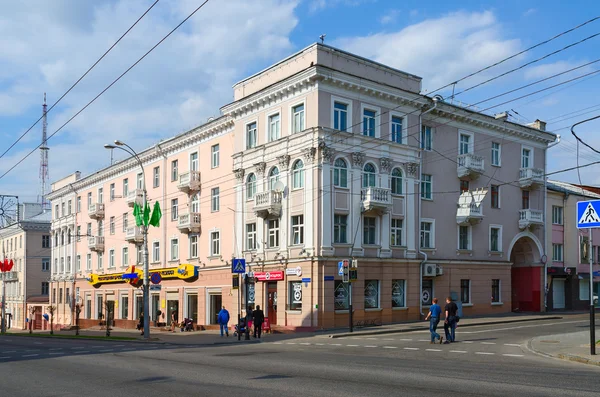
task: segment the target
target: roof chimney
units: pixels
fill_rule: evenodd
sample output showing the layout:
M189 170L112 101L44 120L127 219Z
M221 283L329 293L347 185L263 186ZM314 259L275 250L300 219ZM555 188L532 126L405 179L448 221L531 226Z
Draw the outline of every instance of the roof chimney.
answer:
M536 119L530 126L541 131L546 131L546 122Z
M508 117L508 112L505 111L506 112L499 113L494 115L495 119L503 121L506 121Z

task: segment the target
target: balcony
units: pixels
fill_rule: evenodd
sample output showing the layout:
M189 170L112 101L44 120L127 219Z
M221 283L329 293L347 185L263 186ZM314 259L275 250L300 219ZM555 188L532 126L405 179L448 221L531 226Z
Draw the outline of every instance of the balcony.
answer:
M134 207L135 202L136 203L141 206L143 205L143 190L141 189L135 189L133 190L128 192L126 199L127 205L130 207Z
M484 161L483 157L475 155L471 153L468 153L457 156L457 174L459 178L465 178L476 179L479 175L484 173Z
M520 170L519 183L522 188L530 188L528 187L543 185L544 183L544 172L542 169L532 168L521 168Z
M361 193L361 197L365 211L376 210L383 212L387 212L391 209L392 205L391 189L385 188L369 187L362 190Z
M104 237L100 236L91 236L93 237L88 237L88 248L93 251L97 251L100 252L104 251Z
M544 224L543 211L539 210L525 209L519 211L519 228L524 229L528 228L532 226L539 226Z
M100 203L94 203L89 206L88 213L89 217L95 219L99 219L104 218L104 212L105 208L104 204Z
M125 234L125 238L128 242L133 243L140 243L143 241L143 237L142 228L137 226L133 226L135 227L128 227L126 230Z
M179 215L178 220L178 226L177 224L179 230L185 233L196 233L200 232L201 222L201 213L184 213Z
M201 183L201 175L199 171L189 171L181 174L180 173L178 187L179 190L188 194L191 192L195 192L200 190Z
M483 219L483 215L482 206L478 206L473 203L469 205L461 206L457 209L456 221L457 219L457 224L461 225L474 224L479 223Z
M256 215L263 218L272 217L277 217L280 215L282 206L282 193L274 190L270 190L270 191L258 193L255 195L254 202L254 211Z

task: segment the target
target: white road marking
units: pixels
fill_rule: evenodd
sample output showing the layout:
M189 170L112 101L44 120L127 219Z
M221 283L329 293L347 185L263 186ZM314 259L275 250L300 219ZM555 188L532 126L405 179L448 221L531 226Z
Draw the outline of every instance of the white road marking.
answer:
M366 338L366 340L377 340L377 338Z
M73 347L70 349L82 349L85 347Z
M443 350L439 349L424 349L427 351L434 352L439 352Z
M89 353L89 351L79 351L75 352L76 354L83 353Z
M281 342L273 342L273 344L281 345L283 343Z
M502 354L503 356L512 357L524 357L524 355L514 354Z
M384 349L397 349L397 347L393 346L383 346Z
M346 345L346 347L357 347L360 345L354 344L348 344L350 345Z
M332 346L342 346L342 344L329 344Z
M311 345L311 343L303 342L298 344L302 345Z
M411 350L415 351L420 349L419 348L415 348L405 347L402 349L407 350Z
M450 350L451 353L467 353L467 351L457 350Z
M422 339L417 341L421 342L430 342L430 340Z
M96 348L97 349L105 347L106 346L100 345L98 346L91 346L91 348ZM116 345L115 347L117 347Z
M49 353L49 355L62 355L66 353L63 352L53 352Z
M319 346L323 346L326 344L322 343L317 343L315 345Z
M381 340L385 341L393 341L396 339L390 338L385 338Z
M28 357L35 357L40 355L38 354L30 354L28 355L22 355L23 358Z
M507 343L509 344L503 344L506 346L520 347L520 344L513 344Z
M7 356L2 356L4 357L0 357L0 359L8 359L11 357Z
M49 351L62 350L64 349L62 348L53 348L49 349Z
M363 347L368 348L376 348L379 346L371 345L366 345Z
M293 342L286 342L286 344L290 345L294 345L297 343Z
M103 350L99 350L98 352L102 353L107 352L112 352L115 350L111 349L107 349Z
M406 339L398 339L401 341L411 341L414 339L408 339L404 338Z
M488 330L472 331L463 331L461 330L460 334L473 334L491 332L510 330L526 328L538 327L542 327L558 325L567 324L589 322L588 320L582 320L578 321L560 322L553 323L543 324L523 325L514 327L498 328ZM494 324L489 324L492 325Z
M494 345L497 343L493 342L481 342L481 344L488 345Z
M464 341L461 343L471 344L475 342L472 341Z
M475 352L475 354L482 355L495 355L495 353L487 352Z

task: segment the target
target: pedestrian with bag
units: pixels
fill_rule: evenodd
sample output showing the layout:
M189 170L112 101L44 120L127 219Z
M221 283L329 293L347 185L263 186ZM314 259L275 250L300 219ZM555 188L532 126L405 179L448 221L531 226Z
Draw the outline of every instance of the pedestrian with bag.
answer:
M224 330L226 334L228 338L229 336L228 327L228 323L230 319L230 317L229 313L226 309L224 305L218 314L217 319L217 320L220 326L220 334L222 338L224 335Z
M262 330L262 325L264 321L264 314L259 305L257 305L255 310L253 312L254 337L260 339Z
M455 332L456 326L458 319L457 315L458 307L455 302L453 302L451 297L446 298L445 314L444 331L445 331L446 341L444 344L455 342Z
M436 339L439 339L439 343L441 344L443 339L436 331L438 325L440 320L441 314L441 308L438 304L438 299L433 297L433 303L430 307L430 310L428 314L425 319L425 321L430 320L430 327L431 339L430 344L434 344Z

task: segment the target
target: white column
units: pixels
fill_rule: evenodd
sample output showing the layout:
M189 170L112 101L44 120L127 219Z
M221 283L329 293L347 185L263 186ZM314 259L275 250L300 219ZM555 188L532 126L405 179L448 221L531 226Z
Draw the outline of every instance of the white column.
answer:
M288 193L287 196L282 197L282 202L281 215L279 219L279 230L280 236L279 247L279 251L283 253L287 251L289 243L289 235L290 233L289 228L291 211L290 210L291 197L293 187L291 181L289 169L289 156L287 162L280 161L278 165L280 176L280 180L287 188Z
M333 227L332 223L334 214L332 210L332 204L335 194L331 179L331 164L329 158L324 158L319 171L321 174L322 185L321 204L321 214L320 219L316 219L313 215L313 221L309 217L309 222L319 222L321 227L320 256L333 256L334 252L332 245L332 241ZM309 235L314 228L314 223L310 227L307 222L307 228ZM319 186L318 185L316 194L319 194L318 191Z
M361 226L362 224L362 194L361 196L362 178L363 156L359 151L352 154L351 189L351 210L350 215L351 223L350 221L351 227L349 231L349 241L353 243L352 256L364 256L364 251L362 245L363 231Z
M416 191L415 186L420 182L407 172L405 172L406 178L405 177L406 183L405 187L406 189L404 215L404 230L406 237L406 244L407 248L406 257L412 259L416 258L418 249L419 239L419 231L420 225L417 225L418 221L418 212L416 204L420 197L414 196Z
M315 195L319 193L315 191L315 185L314 181L317 150L311 147L312 148L304 149L304 158L303 158L305 170L304 203L305 241L304 240L306 252L315 253L315 233L316 229L314 224L315 218L314 213L315 201ZM329 211L329 216L331 216Z
M245 238L245 229L243 226L243 218L245 206L245 201L243 195L245 173L244 169L239 169L234 171L237 183L235 190L235 203L234 207L235 211L234 216L235 221L234 224L234 230L233 237L235 241L233 245L234 249L233 255L240 258L243 251L243 242Z
M269 240L265 234L265 220L262 218L257 216L256 219L257 235L256 233L257 241L257 253L263 253L264 255L266 245ZM267 182L268 184L266 173L266 164L262 163L263 165L259 167L257 165L257 193L265 192L267 189Z
M379 252L379 258L391 258L392 254L390 247L390 239L391 207L387 211L382 213L380 217L380 244L381 248ZM390 189L390 178L389 171L390 173L391 160L388 158L382 158L380 161L380 188ZM391 191L389 191L390 197L391 195Z

